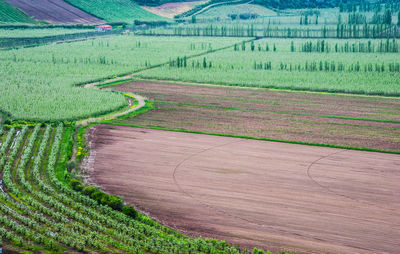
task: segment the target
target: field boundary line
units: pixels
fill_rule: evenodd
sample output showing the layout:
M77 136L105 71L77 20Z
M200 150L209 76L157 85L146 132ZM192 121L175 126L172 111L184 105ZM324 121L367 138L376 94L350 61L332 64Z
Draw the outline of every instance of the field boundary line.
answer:
M96 86L101 87L101 88L115 85L122 84L126 82L132 81L153 82L161 84L172 84L192 86L220 87L235 89L263 90L268 90L273 91L293 93L302 93L319 94L339 96L358 97L370 98L389 99L395 99L400 100L400 96L380 95L373 95L358 93L327 92L325 91L302 90L288 89L283 88L261 87L253 86L235 85L221 84L203 83L188 81L173 80L163 79L147 78L136 76L138 74L134 74L127 76L110 80L108 83L96 82Z
M165 104L183 106L203 108L208 108L224 110L231 110L247 112L268 112L276 114L288 115L307 116L326 118L333 119L351 120L362 121L372 122L393 123L400 123L400 121L396 120L373 119L371 118L362 118L342 116L328 115L311 114L296 112L290 112L280 111L251 109L241 108L218 106L199 104L179 103L181 102L164 101L156 100L152 102L163 104Z
M256 140L274 142L293 144L312 146L333 148L349 150L361 151L382 153L393 154L400 154L400 151L388 150L370 148L345 146L329 144L317 143L307 142L288 140L282 140L278 139L257 137L240 135L228 134L217 133L197 131L192 130L168 128L159 126L149 126L143 125L129 124L118 122L102 122L102 124L106 124L110 125L132 127L137 128L170 131L187 133L207 135L218 136L247 139L252 140Z
M370 94L364 93L347 92L339 91L329 91L314 89L316 90L310 89L301 89L284 87L280 88L275 86L269 86L261 87L256 85L252 86L249 86L238 84L218 83L214 84L207 82L202 83L195 81L186 81L170 79L159 79L152 77L147 78L145 77L134 77L139 80L146 81L160 82L171 83L186 85L190 85L226 87L245 89L264 90L270 90L291 92L293 93L300 92L307 93L326 94L342 96L355 96L364 97L379 98L400 99L400 94L386 94L388 95L375 93ZM147 71L144 70L140 72ZM140 73L135 73L136 75Z

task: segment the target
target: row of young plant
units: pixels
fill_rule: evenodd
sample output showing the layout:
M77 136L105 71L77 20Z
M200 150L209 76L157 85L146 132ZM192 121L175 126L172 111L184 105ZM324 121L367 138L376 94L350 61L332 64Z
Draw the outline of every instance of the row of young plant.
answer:
M83 220L81 216L74 213L70 211L62 205L63 204L58 203L50 198L46 197L48 195L42 195L41 193L37 193L32 189L31 188L30 193L34 194L35 198L39 199L45 202L47 206L57 208L57 210L62 210L62 213L69 213L67 217L63 218L66 219L63 221L68 222L68 217L71 217L75 219L79 219ZM46 210L43 205L41 205L29 198L26 201L26 202L37 208L43 208L40 210ZM81 244L74 244L71 246L79 247L83 247L77 249L83 250L83 249L85 245ZM95 246L100 246L102 245L96 244L96 240L92 236L91 245L95 244L97 245ZM90 225L94 222L88 221L84 221L86 225ZM114 240L114 245L120 246L122 244L118 244L118 242ZM52 210L48 210L46 211L50 213L51 216L51 211ZM53 150L51 151L55 151L54 148L56 146L53 146ZM56 139L56 140L60 140L57 137L56 135ZM52 156L54 159L54 156L50 155L50 159ZM125 250L129 250L128 248L124 248ZM78 234L78 239L81 238ZM50 160L50 163L52 163L52 160ZM83 227L81 225L81 231ZM90 232L85 232L88 233Z
M387 10L391 10L392 12L399 11L400 9L400 3L396 1L387 1L383 4L382 5L382 1L375 1L375 2L363 0L359 1L343 1L341 0L339 3L339 11L342 12L357 12L355 11L364 12L379 12Z
M361 64L358 62L350 64L345 64L341 62L329 61L305 61L305 64L297 63L288 63L280 62L276 69L280 70L295 71L309 71L313 72L315 71L336 72L340 72L344 71L351 72L393 72L400 73L400 63L390 63L386 65L385 63L379 64L380 63L371 64L373 63ZM272 70L272 66L271 62L258 62L254 61L253 66L253 70Z
M354 53L358 53L356 52L365 53L399 53L399 44L396 39L388 40L380 40L379 43L374 42L370 41L365 42L361 41L351 43L347 41L347 42L340 44L336 43L333 45L327 41L323 40L305 42L300 45L296 46L292 40L290 50L292 52L300 51L298 52L319 52Z
M335 26L309 27L293 27L266 25L251 25L234 25L230 26L222 25L195 25L184 27L176 27L164 29L152 29L140 31L139 33L145 35L165 35L188 36L203 36L226 37L267 37L290 38L400 38L400 32L396 25L380 24L338 24Z
M208 61L206 57L203 58L202 62L201 62L198 60L194 60L189 63L186 56L182 57L177 57L176 60L174 60L170 59L168 65L169 67L182 68L192 67L193 68L202 68L204 69L213 67L213 65L212 61Z
M52 137L52 126L47 126L44 131L39 125L34 127L32 132L26 126L20 130L10 129L7 137L14 137L14 143L6 146L4 141L1 150L5 149L9 155L1 158L7 158L7 165L14 165L6 168L9 175L5 183L6 193L2 193L0 197L0 220L4 221L4 232L13 232L3 234L0 228L0 237L20 247L37 246L57 252L66 248L76 249L80 251L113 252L120 250L124 252L167 253L195 252L214 253L240 253L239 249L232 248L224 242L212 240L192 239L171 230L138 213L131 207L123 205L122 200L116 197L114 200L93 186L83 186L75 181L70 182L78 192L71 189L57 178L57 162L59 157L65 157L62 153L69 149L59 149L66 141L63 136L65 132L64 126L60 124ZM13 168L17 170L17 174L11 173ZM27 138L27 145L22 145ZM41 142L38 138L42 132ZM18 153L22 156L16 160ZM31 180L27 182L26 175Z

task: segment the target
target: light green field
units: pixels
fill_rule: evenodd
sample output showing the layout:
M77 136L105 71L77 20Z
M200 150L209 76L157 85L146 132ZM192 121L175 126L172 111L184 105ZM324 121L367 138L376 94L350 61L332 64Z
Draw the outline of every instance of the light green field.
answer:
M36 21L28 16L23 12L7 3L3 0L0 0L0 24L3 23L37 23Z
M122 21L131 23L135 20L155 21L156 20L169 20L166 18L162 17L150 12L145 10L138 5L134 1L128 0L115 0L111 1L103 0L93 0L89 1L83 0L67 0L67 2L83 10L88 13L105 20L111 22L115 22Z
M389 71L389 63L395 63L400 64L398 53L321 53L291 52L291 40L264 39L256 42L254 52L250 50L250 44L246 44L246 50L242 51L240 45L237 52L232 48L217 52L206 56L207 68L203 68L203 57L190 61L186 69L166 66L141 73L140 76L146 78L166 79L232 85L236 85L304 90L338 92L389 95L400 96L400 72ZM311 71L305 70L306 65L316 64L317 70ZM295 40L294 46L298 49L306 40ZM330 66L333 61L335 65L335 70L325 70L326 63ZM358 61L360 65L360 71L350 71L351 66L355 67ZM375 64L380 68L384 63L384 72L375 71ZM264 64L271 62L271 70L264 70ZM373 71L363 71L368 64L372 65ZM326 40L332 45L340 42L337 40ZM341 71L337 70L339 63L345 68ZM263 64L261 68L255 68L255 64ZM270 51L264 51L268 43ZM377 45L381 41L374 41L373 45ZM275 43L277 51L272 51ZM318 69L322 63L323 70ZM260 44L261 51L257 50ZM208 68L211 61L212 67ZM282 65L287 66L282 70ZM300 65L300 70L295 69Z
M246 14L248 13L257 14L260 16L275 16L276 12L264 7L259 5L249 4L241 4L237 5L225 5L212 8L196 16L200 19L205 18L219 18L223 19L226 18L231 19L227 16L230 14Z
M87 32L94 31L94 29L77 29L55 28L44 28L42 29L0 29L0 38L21 38L42 37L60 35L68 34L83 33Z
M78 119L113 111L125 105L125 98L121 95L110 92L83 88L74 88L74 84L130 73L153 65L162 63L179 56L192 55L229 45L240 41L243 39L215 38L177 38L155 37L136 37L127 35L89 41L51 45L7 51L1 51L0 56L0 74L3 78L0 83L0 109L11 114L13 118L28 120L51 121L71 119Z

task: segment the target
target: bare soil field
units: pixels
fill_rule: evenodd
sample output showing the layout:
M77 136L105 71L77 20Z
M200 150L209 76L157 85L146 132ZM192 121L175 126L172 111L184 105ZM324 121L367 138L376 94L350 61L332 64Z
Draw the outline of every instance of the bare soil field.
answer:
M160 16L166 17L169 18L173 18L177 15L190 10L196 6L204 3L208 1L200 1L180 2L172 2L163 4L159 6L154 7L148 6L140 6L144 9Z
M121 120L122 123L149 126L159 126L167 128L181 128L187 130L285 140L339 145L344 146L400 151L400 122L379 122L378 120L389 121L400 121L400 98L389 98L316 93L245 89L241 88L195 85L180 85L171 83L137 82L131 82L111 87L112 89L127 92L135 92L155 101L157 109L135 117ZM374 119L378 121L365 121L365 119ZM341 119L345 117L356 119Z
M195 236L213 237L251 248L255 246L275 251L286 250L302 253L397 253L400 248L400 183L400 156L396 155L308 146L214 136L105 125L100 125L90 129L91 155L88 171L91 181L110 193L124 196L126 201L167 225Z
M80 23L87 24L95 24L104 23L104 21L93 16L61 0L4 0L8 3L24 11L27 15L40 20L46 21L53 24L76 24Z

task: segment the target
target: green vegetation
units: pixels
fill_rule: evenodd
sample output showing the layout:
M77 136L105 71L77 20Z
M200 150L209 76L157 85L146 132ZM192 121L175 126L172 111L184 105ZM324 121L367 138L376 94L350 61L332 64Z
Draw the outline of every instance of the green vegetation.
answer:
M77 29L55 28L45 28L41 29L37 28L32 28L34 29L0 29L0 40L4 38L24 38L41 37L59 35L82 33L93 31L93 29Z
M172 63L166 66L146 71L138 75L144 78L148 78L222 84L233 86L244 86L333 92L395 96L400 96L399 82L400 78L398 53L372 53L373 52L398 52L398 42L390 40L349 41L345 42L336 40L319 41L282 39L264 39L245 44L237 44L235 47L197 58L187 61L186 66L178 66ZM370 45L371 52L367 54L358 52L362 47L358 45ZM315 45L315 52L308 52L306 45L311 45ZM321 44L328 45L329 50L321 51ZM205 60L208 68L203 68Z
M166 62L171 58L184 55L188 56L206 52L238 42L243 39L232 40L225 38L209 40L205 38L201 39L150 37L118 36L110 38L54 45L5 51L1 53L0 72L4 77L0 84L0 110L9 113L11 118L38 121L75 120L105 114L119 109L127 104L123 95L117 93L74 87L78 84L129 74L159 64Z
M262 6L251 4L241 4L235 5L219 6L208 10L203 13L195 16L199 19L210 18L218 18L225 19L223 18L236 19L247 19L252 18L245 15L254 14L254 17L263 16L275 16L276 12L266 8Z
M98 0L89 1L81 0L67 0L67 2L79 8L88 13L105 20L111 22L118 21L122 21L126 22L131 23L135 20L149 21L168 20L168 19L157 15L147 11L142 8L137 4L133 1L129 0L114 0L116 1Z
M3 23L38 23L38 22L28 16L23 12L7 3L3 0L0 0L0 24Z
M73 180L69 181L73 189L65 185L69 172L60 181L56 176L56 164L64 158L70 159L70 150L61 148L66 144L71 143L72 136L67 134L73 129L60 124L55 128L49 125L42 127L38 125L31 129L25 126L21 129L11 128L6 133L7 139L2 144L0 152L2 156L0 167L4 175L2 188L7 191L0 193L0 219L1 225L0 236L5 243L11 243L16 249L35 250L40 250L53 253L75 251L109 253L113 252L136 253L250 253L230 246L223 241L218 241L211 239L190 238L159 224L150 218L136 212L135 208L123 205L123 200L119 197L106 194L94 187L90 186L83 187L80 182Z

